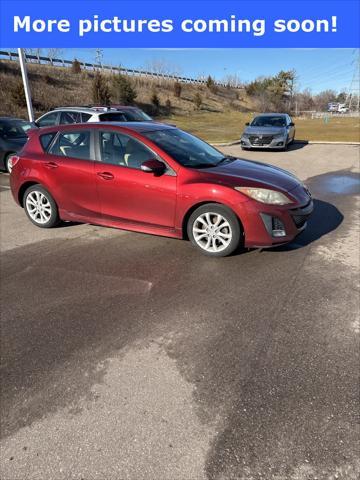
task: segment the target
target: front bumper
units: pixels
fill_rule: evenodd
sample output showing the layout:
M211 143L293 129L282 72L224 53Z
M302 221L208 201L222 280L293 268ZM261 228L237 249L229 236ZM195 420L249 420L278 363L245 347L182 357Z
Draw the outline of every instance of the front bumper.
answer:
M256 202L249 201L242 204L243 213L240 217L243 224L245 235L245 247L270 247L290 242L306 228L307 221L313 210L313 202L310 197L307 202L294 208L290 205L286 206L279 206L260 204ZM282 229L283 233L279 234Z
M270 149L274 149L285 148L287 140L286 136L282 137L283 136L278 136L274 137L270 140L265 135L262 139L261 136L250 136L255 138L246 137L242 136L240 142L242 147L248 149L253 148Z

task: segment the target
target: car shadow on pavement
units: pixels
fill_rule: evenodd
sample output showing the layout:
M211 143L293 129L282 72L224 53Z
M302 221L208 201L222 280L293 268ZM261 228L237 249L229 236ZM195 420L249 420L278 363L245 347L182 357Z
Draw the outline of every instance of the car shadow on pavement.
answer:
M82 222L70 221L61 221L53 228L60 229L70 227L72 227L77 226L82 224Z
M297 237L291 243L277 247L267 249L267 251L289 251L301 248L306 246L338 228L342 222L344 218L343 214L333 205L330 203L322 200L314 199L314 210L307 223L307 228Z
M301 149L307 146L308 145L308 141L306 140L295 140L295 142L289 145L287 151L293 151ZM286 152L285 150L284 154Z

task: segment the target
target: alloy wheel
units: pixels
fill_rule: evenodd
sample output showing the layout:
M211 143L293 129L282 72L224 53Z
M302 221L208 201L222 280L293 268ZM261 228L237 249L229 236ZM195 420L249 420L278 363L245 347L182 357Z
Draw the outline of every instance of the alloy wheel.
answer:
M52 213L52 208L49 199L41 191L33 190L27 195L26 200L26 208L29 215L32 220L36 223L43 225L50 221Z
M226 249L230 245L232 238L232 230L228 221L221 214L213 212L207 212L198 216L193 223L192 230L193 236L195 241L199 247L208 252L220 252Z

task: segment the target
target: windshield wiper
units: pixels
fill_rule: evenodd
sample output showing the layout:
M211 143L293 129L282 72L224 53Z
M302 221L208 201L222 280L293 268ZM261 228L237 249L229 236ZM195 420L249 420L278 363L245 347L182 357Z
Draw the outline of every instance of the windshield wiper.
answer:
M236 157L230 156L225 156L215 165L217 166L223 163L228 163L236 160Z

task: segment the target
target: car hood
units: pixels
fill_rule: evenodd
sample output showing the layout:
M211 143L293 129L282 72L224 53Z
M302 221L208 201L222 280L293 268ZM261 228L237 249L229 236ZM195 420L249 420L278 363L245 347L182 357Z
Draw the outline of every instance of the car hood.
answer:
M213 181L223 184L230 184L233 186L246 186L271 187L279 190L290 191L298 187L302 183L296 176L285 170L268 164L241 159L237 159L228 163L224 163L218 166L212 168L206 169L206 174L211 175Z
M287 128L283 127L264 127L248 126L244 131L245 134L254 135L280 135L285 134Z

